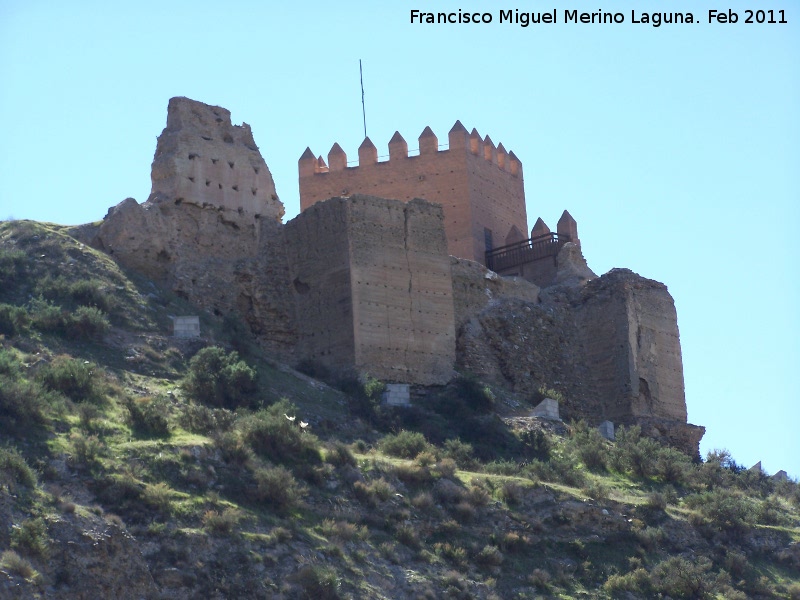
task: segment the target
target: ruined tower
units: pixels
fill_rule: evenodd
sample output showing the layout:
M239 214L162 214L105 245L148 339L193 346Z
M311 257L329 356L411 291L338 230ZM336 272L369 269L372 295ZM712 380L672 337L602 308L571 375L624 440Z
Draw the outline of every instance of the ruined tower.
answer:
M358 166L349 166L345 152L336 142L330 150L327 163L307 148L299 160L299 180L301 211L305 210L315 203L332 197L366 194L405 201L422 198L443 206L448 254L485 263L485 253L520 237L520 232L527 232L527 223L522 166L518 158L500 144L496 147L488 135L482 138L474 128L470 134L457 120L448 135L448 148L440 149L437 137L427 126L418 138L419 154L410 153L405 139L397 131L388 143L389 160L379 161L377 149L368 137L358 149Z

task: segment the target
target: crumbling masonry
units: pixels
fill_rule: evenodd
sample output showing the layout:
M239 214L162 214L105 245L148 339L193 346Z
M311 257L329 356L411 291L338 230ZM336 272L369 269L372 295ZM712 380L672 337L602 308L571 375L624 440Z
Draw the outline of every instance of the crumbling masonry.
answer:
M143 205L129 198L112 209L91 237L94 245L209 311L242 319L268 350L284 361L314 360L336 369L368 373L390 383L424 386L447 383L459 369L473 372L509 393L528 398L541 384L565 392L561 417L642 425L647 432L696 456L703 428L687 424L677 316L666 286L619 268L598 278L583 261L575 220L565 210L554 234L539 218L528 237L521 162L514 154L456 123L448 135L449 147L442 150L429 127L419 137L419 155L413 155L399 132L389 141L389 160L379 162L376 148L368 138L359 149L359 166L349 166L344 151L335 143L326 162L307 149L298 162L302 213L286 224L272 178L247 125L233 126L227 110L184 98L170 99L167 126L159 138L152 170L152 193Z

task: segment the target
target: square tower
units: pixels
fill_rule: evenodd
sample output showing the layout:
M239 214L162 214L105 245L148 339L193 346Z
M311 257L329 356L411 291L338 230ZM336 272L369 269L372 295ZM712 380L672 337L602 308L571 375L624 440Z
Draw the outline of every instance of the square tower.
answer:
M474 128L470 134L458 120L448 134L449 148L440 150L437 137L427 126L418 138L419 154L409 154L408 145L398 131L388 143L389 161L379 161L377 149L368 137L358 149L358 166L348 166L347 156L337 142L328 154L328 162L307 148L299 160L299 180L301 212L320 201L333 197L366 194L407 202L416 197L442 206L448 254L485 263L485 253L489 250L517 241L521 232L527 232L527 221L522 170L522 165L513 152L507 152L502 144L495 146L489 136L482 138Z
M447 254L441 207L419 199L403 202L359 195L346 198L333 198L313 205L286 224L286 247L298 326L298 354L339 370L355 369L360 374L367 373L387 382L428 385L445 383L452 378L455 359L455 320L450 259Z

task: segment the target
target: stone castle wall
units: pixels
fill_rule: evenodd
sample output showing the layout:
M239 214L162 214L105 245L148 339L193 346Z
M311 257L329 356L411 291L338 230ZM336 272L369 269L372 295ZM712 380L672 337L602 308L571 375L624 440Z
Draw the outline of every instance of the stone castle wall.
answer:
M169 126L162 132L153 166L153 193L143 205L130 198L113 208L93 234L92 244L208 311L243 320L266 348L288 363L310 358L338 370L351 370L397 384L437 385L451 380L454 366L529 400L541 385L559 390L567 398L560 412L565 419L582 418L594 423L641 424L648 433L695 455L703 429L688 424L675 305L665 286L625 270L614 270L599 278L589 270L577 244L568 243L557 253L555 273L542 289L522 279L501 277L474 261L448 256L454 242L448 229L448 206L405 197L395 200L357 194L310 203L299 216L282 226L282 206L273 193L246 207L224 195L208 196L189 179L192 166L210 147L221 160L240 142L255 155L245 165L264 164L259 176L269 174L258 151L246 147L249 129L232 127L227 111L184 99L171 100ZM416 176L422 190L426 181L452 181L451 192L466 180L466 196L480 199L455 205L469 208L469 252L477 252L476 231L493 217L478 210L488 207L491 183L517 177L521 191L521 166L501 149L456 126L450 133L450 150L441 152L432 133L420 136L421 156L411 158L397 136L389 146L396 158L379 164L373 147L362 145L359 169L346 169L346 156L333 157L330 173L320 172L322 161L306 155L312 182L333 181L337 173L400 172L412 165L425 166ZM507 212L499 202L496 217L504 226L525 213L509 216L522 197L498 187L497 195L511 194ZM577 241L577 225L565 210L558 229ZM399 188L412 185L411 169ZM235 157L232 174L243 161Z
M300 352L335 368L351 367L389 382L426 384L445 383L451 378L455 355L455 342L452 282L440 207L416 199L406 203L356 195L348 198L335 198L314 205L287 224L286 233L290 272L293 282L300 338L298 345Z
M378 161L377 149L367 137L359 150L359 166L348 167L347 156L337 143L328 154L328 164L307 149L299 161L301 211L326 198L360 193L406 201L421 198L442 205L449 254L483 263L488 229L494 247L502 246L513 227L520 231L528 230L521 163L512 153L507 153L502 145L496 148L489 137L482 139L474 129L470 135L458 121L449 134L449 150L439 150L438 139L428 127L419 138L419 156L409 156L407 143L397 132L389 143L389 161Z
M176 202L188 202L203 206L219 207L279 222L285 211L278 198L271 174L255 143L250 127L245 122L240 126L232 125L229 111L221 107L211 106L186 98L172 98L169 103L167 125L159 137L151 172L152 186L151 195L162 195Z
M609 419L618 421L627 416L668 418L686 421L687 416L677 317L673 300L664 284L643 278L625 269L615 269L602 277L589 282L584 288L582 301L575 311L577 328L580 332L585 350L585 359L591 370L597 394L604 399L604 412Z

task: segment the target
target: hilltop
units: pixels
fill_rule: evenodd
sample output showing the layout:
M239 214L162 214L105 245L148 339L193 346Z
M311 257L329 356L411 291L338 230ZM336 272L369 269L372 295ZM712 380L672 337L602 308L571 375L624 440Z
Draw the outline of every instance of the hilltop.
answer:
M521 389L514 393L463 369L449 384L428 387L411 407L394 408L379 404L383 381L337 373L313 361L293 364L259 343L248 324L183 297L161 281L125 267L85 243L85 230L32 222L0 223L0 526L0 598L414 598L649 597L800 598L800 492L797 483L742 469L726 451L715 451L700 463L641 434L637 426L619 428L612 443L583 421L558 422L529 417L532 408L545 395L570 403L569 393L580 394L580 379L565 381L561 389ZM483 316L501 323L487 345L508 343L515 331L510 314L541 316L520 296L507 304L513 311ZM171 337L171 316L200 315L202 337L185 340ZM483 348L475 343L472 354L477 365Z

